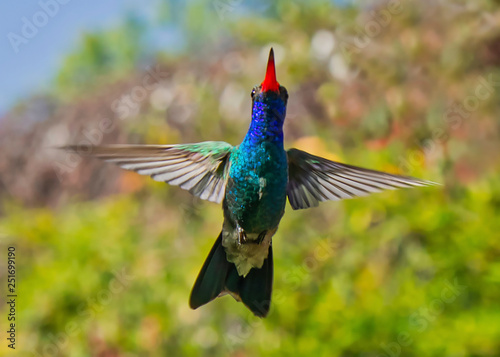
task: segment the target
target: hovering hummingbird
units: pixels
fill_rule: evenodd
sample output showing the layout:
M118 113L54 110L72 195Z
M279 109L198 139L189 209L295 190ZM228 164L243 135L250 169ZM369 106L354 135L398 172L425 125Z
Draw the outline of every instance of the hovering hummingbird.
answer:
M116 164L123 168L181 188L202 199L222 204L224 219L222 229L197 278L190 296L190 307L195 309L222 295L228 294L245 304L256 316L265 317L270 309L273 275L272 237L276 232L285 210L287 196L291 207L295 210L317 206L320 201L347 199L389 189L430 185L432 182L362 168L331 161L294 148L285 151L283 141L283 126L288 98L287 90L277 82L273 50L271 48L264 81L251 91L252 111L250 128L240 145L234 146L222 141L211 141L189 144L165 145L118 145L93 147L91 155ZM68 146L64 149L76 151L77 146Z

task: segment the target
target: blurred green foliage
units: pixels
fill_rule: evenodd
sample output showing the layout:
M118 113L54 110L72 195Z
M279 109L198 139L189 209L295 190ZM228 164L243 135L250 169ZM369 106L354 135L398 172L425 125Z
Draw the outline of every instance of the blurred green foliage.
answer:
M10 244L16 247L18 263L18 344L22 356L284 356L500 356L500 193L499 168L500 10L494 1L421 3L403 1L386 26L380 25L381 16L388 13L388 3L340 7L324 2L255 2L262 15L244 9L253 5L237 1L222 1L206 5L195 1L183 8L187 46L181 54L158 53L155 61L166 74L155 90L144 90L143 41L149 31L133 20L116 30L85 35L80 49L69 55L57 78L51 102L57 109L33 133L47 136L50 144L60 145L60 125L66 125L65 141L84 139L84 128L96 128L102 115L114 118L114 131L101 136L104 143L171 143L221 139L237 145L249 125L251 87L263 78L264 57L274 44L278 61L278 79L291 93L285 132L287 144L351 164L430 179L444 184L440 187L388 192L345 202L329 202L308 211L287 211L274 240L275 276L273 303L269 317L261 321L230 297L220 298L193 312L187 305L190 289L222 223L221 207L194 199L186 192L98 163L81 162L67 171L58 169L66 158L53 153L43 156L50 171L22 170L2 198L0 225L3 253ZM122 118L113 110L115 101L135 94L136 98ZM174 22L180 19L170 14L173 4L159 8L159 21ZM31 174L31 184L16 191L15 181ZM28 102L15 110L13 118L23 118ZM476 89L491 78L490 90ZM365 46L355 45L364 33ZM7 353L4 340L0 352ZM0 316L7 316L2 305Z

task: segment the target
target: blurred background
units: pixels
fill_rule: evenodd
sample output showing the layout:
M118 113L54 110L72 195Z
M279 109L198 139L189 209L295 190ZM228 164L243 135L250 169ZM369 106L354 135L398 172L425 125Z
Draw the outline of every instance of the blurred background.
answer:
M16 351L11 350L2 336L0 354L22 356L374 356L500 356L500 141L500 7L498 1L280 1L229 0L111 1L45 0L1 3L0 153L0 290L5 298L7 246L16 247L18 293ZM440 182L444 186L387 192L360 199L325 203L314 209L293 212L289 206L274 240L275 272L273 303L268 319L259 319L230 297L220 298L194 312L187 307L192 284L222 225L221 206L195 199L186 192L104 163L53 149L64 144L92 145L118 143L167 144L215 140L239 144L249 126L251 88L263 80L269 47L275 48L278 81L290 91L284 146L295 147L341 162ZM7 304L0 305L0 330L7 331Z

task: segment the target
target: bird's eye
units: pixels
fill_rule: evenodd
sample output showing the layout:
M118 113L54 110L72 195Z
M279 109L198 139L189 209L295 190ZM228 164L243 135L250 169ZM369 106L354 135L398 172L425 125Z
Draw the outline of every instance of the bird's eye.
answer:
M251 98L253 98L256 92L256 89L254 88L251 93Z

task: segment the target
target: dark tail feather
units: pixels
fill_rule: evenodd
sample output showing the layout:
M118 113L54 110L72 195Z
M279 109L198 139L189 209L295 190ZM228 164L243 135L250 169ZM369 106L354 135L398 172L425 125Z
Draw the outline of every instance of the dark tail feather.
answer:
M273 280L273 267L272 246L269 247L269 254L261 269L252 268L246 277L239 276L234 264L227 261L226 254L222 244L222 232L221 232L206 260L198 276L191 293L190 302L190 307L195 309L209 302L214 299L222 293L227 292L231 294L235 299L240 300L258 317L264 317L268 314L270 306Z
M239 295L242 301L257 317L266 317L270 309L273 280L273 260L272 247L270 244L268 256L260 269L252 268L245 278L240 277L239 286Z
M226 278L232 264L227 261L225 251L222 245L222 232L221 232L210 252L201 270L193 287L190 298L190 308L195 309L209 302L214 299L224 290Z

